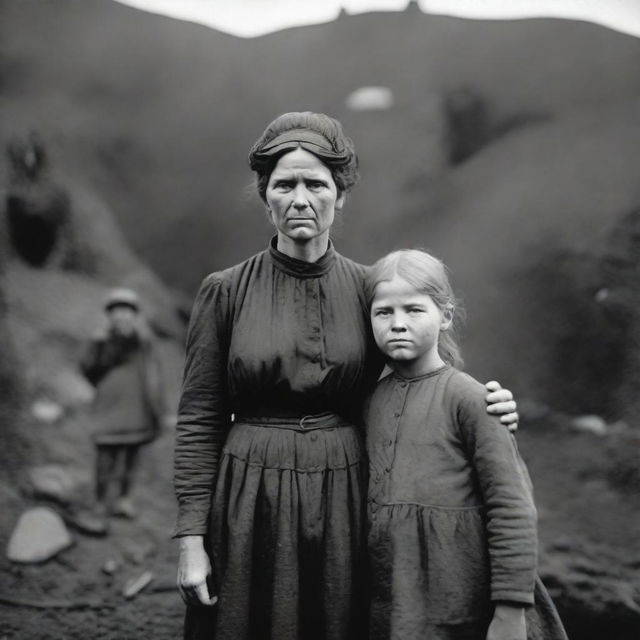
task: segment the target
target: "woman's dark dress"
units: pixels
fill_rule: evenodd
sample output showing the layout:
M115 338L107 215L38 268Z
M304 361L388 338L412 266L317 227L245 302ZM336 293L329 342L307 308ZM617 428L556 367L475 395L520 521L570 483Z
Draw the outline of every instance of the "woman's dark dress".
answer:
M184 637L202 639L350 639L364 636L367 599L363 582L366 473L366 459L357 422L362 397L374 384L382 365L371 338L363 288L364 268L330 250L316 263L306 263L277 252L272 243L270 249L233 268L207 276L201 288L192 315L179 420L175 462L175 484L180 507L176 535L204 535L214 566L214 592L220 597L217 608L188 607ZM325 425L330 428L303 430L282 427L286 419L331 412L326 418L305 420L303 427Z

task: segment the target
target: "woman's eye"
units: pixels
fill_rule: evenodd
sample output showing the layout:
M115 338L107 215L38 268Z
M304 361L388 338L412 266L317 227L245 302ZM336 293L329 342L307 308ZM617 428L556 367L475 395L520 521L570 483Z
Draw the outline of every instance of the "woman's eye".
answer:
M283 191L290 190L292 187L291 183L287 182L279 182L275 184L275 188L281 191Z
M309 189L314 190L318 190L324 187L324 183L317 181L312 181L307 184Z

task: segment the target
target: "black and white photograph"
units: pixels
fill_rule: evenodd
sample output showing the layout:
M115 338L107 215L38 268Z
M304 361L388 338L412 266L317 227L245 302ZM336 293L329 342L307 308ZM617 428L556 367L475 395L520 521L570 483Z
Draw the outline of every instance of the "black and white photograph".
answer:
M0 0L0 640L635 640L640 637L640 0Z

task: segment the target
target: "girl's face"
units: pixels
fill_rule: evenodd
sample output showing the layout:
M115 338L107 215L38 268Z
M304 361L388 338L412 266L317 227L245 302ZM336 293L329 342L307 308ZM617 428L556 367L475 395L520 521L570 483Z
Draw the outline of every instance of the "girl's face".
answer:
M278 232L296 243L304 243L316 238L327 237L334 220L336 208L341 208L344 198L339 194L330 170L319 158L301 147L281 157L270 176L265 195L271 218Z
M393 368L406 377L414 377L433 371L444 364L438 353L438 340L440 332L449 328L452 320L449 310L441 311L429 295L419 292L397 274L392 280L381 282L376 288L371 307L371 319L374 336L378 347L391 361Z

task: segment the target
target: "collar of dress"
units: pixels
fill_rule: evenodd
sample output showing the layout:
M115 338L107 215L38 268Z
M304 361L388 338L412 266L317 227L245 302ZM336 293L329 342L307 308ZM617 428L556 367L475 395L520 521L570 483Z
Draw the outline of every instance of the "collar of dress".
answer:
M278 269L292 276L299 278L317 278L329 272L332 268L335 262L337 254L331 241L329 241L329 246L326 252L320 259L315 262L309 262L288 256L277 249L277 235L271 239L269 250L269 254L272 262Z
M450 364L446 363L441 366L429 372L419 375L412 377L406 377L402 375L395 371L393 373L394 378L399 382L410 383L420 381L429 378L437 376L452 368Z

